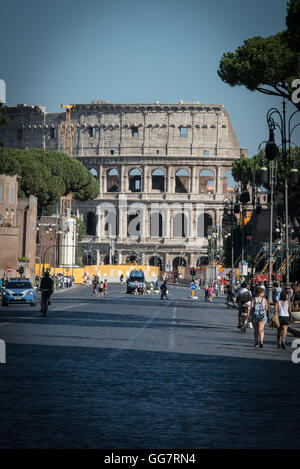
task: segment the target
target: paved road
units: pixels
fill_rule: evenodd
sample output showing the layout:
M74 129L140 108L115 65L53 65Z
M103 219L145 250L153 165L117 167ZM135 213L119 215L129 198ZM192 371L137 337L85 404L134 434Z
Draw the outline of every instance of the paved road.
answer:
M41 318L38 308L19 306L0 307L0 337L7 342L7 364L0 366L0 448L170 448L300 448L300 366L291 362L291 347L277 351L275 333L267 328L264 350L253 349L253 335L251 329L243 336L236 327L236 311L225 309L221 297L212 304L204 303L202 295L199 300L188 299L187 289L171 286L169 300L162 301L156 297L126 295L123 287L113 285L108 298L93 298L89 287L77 287L54 294L48 318Z

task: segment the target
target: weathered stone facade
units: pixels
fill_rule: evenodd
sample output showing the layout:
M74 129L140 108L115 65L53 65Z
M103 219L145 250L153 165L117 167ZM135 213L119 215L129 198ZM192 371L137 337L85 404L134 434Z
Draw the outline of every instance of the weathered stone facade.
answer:
M80 160L94 175L99 182L100 192L98 199L83 203L75 203L73 209L86 223L89 237L84 241L93 263L107 263L114 256L116 262L123 263L130 257L137 256L142 263L156 263L154 256L163 265L196 265L200 257L207 254L207 226L213 223L218 227L220 244L222 240L220 229L224 198L229 197L232 191L228 186L227 179L233 160L238 159L243 152L247 157L247 150L240 147L228 114L222 105L205 105L198 103L160 104L113 104L102 101L95 101L91 104L79 104L72 110L73 140L73 156ZM35 147L62 151L62 141L58 128L65 118L65 113L47 114L42 106L28 107L24 105L7 109L11 123L1 136L6 146L22 148ZM128 231L128 226L135 220L138 229ZM135 213L140 215L135 219Z
M18 198L18 177L0 174L0 279L4 276L8 278L18 276L19 263L18 258L24 257L29 259L29 262L24 264L24 275L34 279L35 260L36 252L36 232L37 206L37 199L33 195L28 198Z

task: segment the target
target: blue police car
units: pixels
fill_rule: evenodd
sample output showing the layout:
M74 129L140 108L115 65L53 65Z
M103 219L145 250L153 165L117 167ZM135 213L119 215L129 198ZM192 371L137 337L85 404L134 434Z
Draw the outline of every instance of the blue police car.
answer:
M12 303L15 304L22 303L29 304L32 306L36 306L36 293L30 281L25 279L20 279L18 280L10 280L6 285L2 293L2 306L7 306Z

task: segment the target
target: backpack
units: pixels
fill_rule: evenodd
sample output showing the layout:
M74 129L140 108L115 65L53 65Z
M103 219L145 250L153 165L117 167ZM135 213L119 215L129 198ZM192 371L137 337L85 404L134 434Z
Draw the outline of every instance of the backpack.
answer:
M242 305L252 300L252 296L250 291L248 290L244 292L239 296L239 304Z
M257 302L254 300L255 301L254 306L252 310L252 313L253 319L258 320L263 320L265 316L265 310L263 300L263 298L261 302Z

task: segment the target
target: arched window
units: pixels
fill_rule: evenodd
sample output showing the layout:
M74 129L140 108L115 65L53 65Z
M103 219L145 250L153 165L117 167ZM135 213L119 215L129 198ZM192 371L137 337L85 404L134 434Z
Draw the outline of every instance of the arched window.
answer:
M207 265L208 263L208 256L199 256L197 259L196 266L199 267L202 265Z
M164 192L164 184L165 174L163 170L161 169L157 169L152 172L152 190L158 191L160 192Z
M178 213L174 215L173 228L173 233L174 237L180 238L184 237L184 238L188 236L187 233L187 219L184 213Z
M105 210L104 213L105 224L104 229L106 238L107 237L114 236L118 236L118 211L112 210Z
M107 175L107 192L119 192L119 174L117 169L115 168L108 170Z
M149 262L149 266L155 266L159 267L159 270L162 270L162 259L160 257L156 256L152 256L151 258L150 256Z
M150 236L153 237L162 237L163 235L163 218L161 213L155 212L150 215Z
M84 265L96 265L96 259L95 252L92 250L88 250L88 249L83 251L82 261Z
M181 169L176 172L175 179L175 192L178 193L187 193L189 192L190 180L189 172L185 169Z
M136 168L129 171L129 191L134 192L141 192L141 171L138 169Z
M186 267L186 260L182 257L177 257L173 259L173 270L177 270L179 266L180 267Z
M111 256L107 255L105 256L103 261L104 265L110 265L110 257ZM111 257L111 261L112 265L115 265L116 263L116 257L112 255Z
M89 212L87 216L86 229L87 235L94 236L96 235L96 217L94 213L93 212Z
M130 237L136 237L141 236L141 215L139 211L135 212L137 213L131 213L127 215L127 236Z
M223 193L232 193L234 189L235 184L236 184L234 179L232 175L232 171L231 170L227 170L224 174L223 181Z
M208 233L208 227L212 225L212 217L208 214L204 213L199 216L197 222L197 237L207 237Z
M92 175L97 179L98 175L98 173L96 169L93 168L89 170Z
M213 172L209 170L201 170L199 176L199 193L206 193L211 192L212 194L215 190L215 177Z

